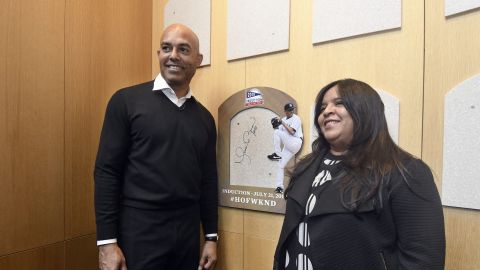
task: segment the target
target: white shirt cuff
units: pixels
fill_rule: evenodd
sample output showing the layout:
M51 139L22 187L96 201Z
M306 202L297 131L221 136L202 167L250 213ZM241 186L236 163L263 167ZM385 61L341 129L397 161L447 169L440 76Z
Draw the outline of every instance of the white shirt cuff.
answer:
M117 239L116 238L114 239L110 239L97 241L97 246L99 246L113 243L117 243ZM218 235L217 233L214 233L210 234L206 234L206 237L214 237Z
M114 239L110 239L97 241L97 246L99 246L108 244L117 243L117 239L116 238Z

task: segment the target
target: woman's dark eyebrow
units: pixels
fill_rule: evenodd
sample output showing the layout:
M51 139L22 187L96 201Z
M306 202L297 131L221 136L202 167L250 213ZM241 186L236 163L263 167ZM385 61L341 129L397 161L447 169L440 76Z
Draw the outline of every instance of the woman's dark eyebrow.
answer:
M339 100L344 100L340 97L336 97L338 98L333 98L335 99L331 100L335 102ZM321 105L325 105L326 103L327 102L322 102Z

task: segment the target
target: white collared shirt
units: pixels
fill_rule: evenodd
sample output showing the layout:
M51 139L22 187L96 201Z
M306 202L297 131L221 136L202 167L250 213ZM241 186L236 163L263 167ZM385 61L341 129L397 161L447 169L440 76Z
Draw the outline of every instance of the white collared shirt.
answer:
M184 97L178 98L175 93L175 92L168 84L162 76L160 72L156 77L154 81L154 85L152 91L157 91L161 90L176 106L181 107L187 100L188 99L192 97L192 92L190 88L187 93Z

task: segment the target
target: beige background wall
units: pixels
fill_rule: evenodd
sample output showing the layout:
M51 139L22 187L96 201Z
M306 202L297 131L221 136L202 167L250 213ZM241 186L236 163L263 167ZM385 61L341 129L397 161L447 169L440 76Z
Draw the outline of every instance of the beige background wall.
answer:
M443 95L456 84L480 72L480 37L480 10L471 12L447 19L443 16L443 1L402 0L402 28L311 46L311 1L291 1L290 30L290 47L289 51L229 62L226 61L227 19L227 1L212 0L212 18L211 65L199 69L192 86L196 96L218 118L217 108L227 98L238 90L255 86L268 86L282 90L296 98L299 105L298 113L304 122L304 133L309 135L310 108L319 89L329 82L341 78L350 77L366 81L374 87L387 91L400 99L400 136L399 143L402 147L425 160L435 172L437 185L441 186L441 163L443 122ZM240 270L271 269L274 250L284 216L253 211L220 207L220 261L217 269ZM447 235L447 270L480 269L480 250L476 244L480 239L480 212L460 209L445 208ZM157 49L163 24L162 11L166 1L154 0L152 48ZM158 74L158 60L152 56L152 74ZM310 141L308 137L303 148L304 153L308 152Z
M142 1L2 0L0 6L0 237L0 269L96 269L95 230L94 226L92 169L106 102L113 92L118 88L148 80L159 72L156 57L162 25L162 12L165 0ZM417 156L421 156L433 169L440 189L442 169L443 96L451 88L467 78L480 73L480 9L446 19L443 15L443 1L403 0L402 28L318 45L311 46L311 1L291 1L290 46L289 51L229 62L226 58L227 0L212 0L212 16L211 65L199 69L192 85L195 95L217 117L217 108L224 100L237 91L251 86L268 86L280 89L296 98L307 138L302 151L308 152L310 141L308 135L310 108L319 89L330 81L346 77L361 79L398 97L401 101L400 145ZM237 270L271 269L272 259L283 216L258 212L220 207L220 260L217 269ZM447 270L479 269L480 265L480 250L477 245L480 240L480 213L472 210L445 208L447 235Z
M46 0L42 1L26 0L1 0L0 5L0 238L0 270L30 270L97 269L97 255L93 209L93 165L106 103L111 94L118 88L150 79L151 65L152 1L108 0Z

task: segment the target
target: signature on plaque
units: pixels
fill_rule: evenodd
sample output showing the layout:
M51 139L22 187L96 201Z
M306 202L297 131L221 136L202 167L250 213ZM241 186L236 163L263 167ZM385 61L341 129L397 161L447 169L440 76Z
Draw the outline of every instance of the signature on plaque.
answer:
M256 122L256 118L254 117L250 117L251 123L251 124L248 129L243 132L242 141L242 145L235 148L235 155L238 159L233 162L243 164L244 161L248 160L248 164L249 164L251 163L251 159L247 152L249 144L250 144L252 138L257 136L256 135L257 127Z

